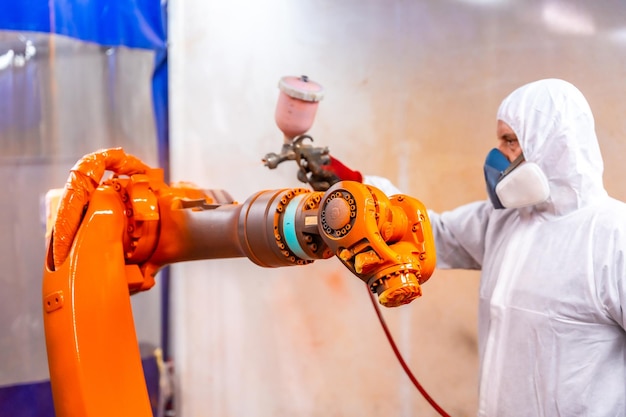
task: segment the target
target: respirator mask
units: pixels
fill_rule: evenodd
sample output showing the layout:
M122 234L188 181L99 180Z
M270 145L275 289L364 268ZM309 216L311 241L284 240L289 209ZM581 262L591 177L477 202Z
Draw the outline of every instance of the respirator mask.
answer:
M512 208L521 208L541 203L547 200L550 192L547 178L537 164L525 161L523 154L510 163L505 155L499 149L492 149L487 156L484 166L484 173L489 197L495 209Z

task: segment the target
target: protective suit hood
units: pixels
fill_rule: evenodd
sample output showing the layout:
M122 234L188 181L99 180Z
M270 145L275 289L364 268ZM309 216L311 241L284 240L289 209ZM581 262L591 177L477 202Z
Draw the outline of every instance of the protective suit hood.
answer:
M537 164L545 174L548 180L550 189L550 198L545 202L530 209L532 212L560 216L594 203L597 199L607 195L602 182L603 163L595 131L594 119L590 108L584 96L574 85L560 79L544 79L527 84L517 89L504 99L498 110L497 118L508 124L516 134L526 160Z

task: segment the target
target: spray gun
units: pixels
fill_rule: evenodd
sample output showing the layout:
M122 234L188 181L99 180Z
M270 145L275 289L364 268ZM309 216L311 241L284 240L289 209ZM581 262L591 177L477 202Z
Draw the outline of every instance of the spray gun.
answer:
M262 161L268 168L273 169L286 160L295 160L298 165L298 180L307 183L316 191L325 193L322 202L316 205L318 212L316 224L324 238L324 244L350 271L367 283L371 292L377 294L380 304L390 307L406 304L421 295L420 284L433 273L435 265L435 252L434 241L426 208L419 200L403 195L392 196L389 201L380 190L360 183L361 174L344 166L331 156L327 147L315 147L303 141L308 140L313 141L312 137L305 134L311 127L319 102L323 97L323 88L304 75L300 77L283 77L279 83L280 92L275 115L276 123L285 136L280 154L267 153ZM413 375L398 350L378 307L372 297L372 302L388 339L405 371L418 390L441 416L450 417L428 394ZM343 171L343 181L336 173ZM405 233L409 224L411 232Z
M323 99L324 91L321 85L309 79L305 74L299 77L287 76L281 78L278 86L280 91L275 114L275 122L284 135L284 141L280 153L267 153L263 159L264 165L273 170L281 163L288 160L295 160L298 165L297 177L301 182L310 184L315 191L324 191L340 180L335 174L323 168L330 163L329 147L316 147L305 141L313 142L313 138L305 134L310 128L314 120L319 102Z

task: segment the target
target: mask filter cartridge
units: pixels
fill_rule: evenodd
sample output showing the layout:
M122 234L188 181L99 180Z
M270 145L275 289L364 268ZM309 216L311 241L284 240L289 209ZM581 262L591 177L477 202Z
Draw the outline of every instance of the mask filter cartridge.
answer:
M520 208L534 205L544 202L549 198L550 192L548 181L545 175L538 165L524 160L523 154L511 163L498 149L492 149L488 155L484 167L485 179L490 200L496 209L509 208Z

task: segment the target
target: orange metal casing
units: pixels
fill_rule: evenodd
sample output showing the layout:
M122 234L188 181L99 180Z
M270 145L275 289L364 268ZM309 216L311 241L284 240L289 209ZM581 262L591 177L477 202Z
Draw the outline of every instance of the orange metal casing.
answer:
M378 188L349 181L335 183L326 193L326 197L321 204L319 223L327 244L348 269L365 282L378 294L381 304L390 307L406 304L421 295L421 284L428 280L435 268L436 260L434 239L426 208L419 200L405 195L397 195L389 198Z
M43 289L44 324L52 389L57 417L148 416L152 413L144 378L131 308L130 294L149 289L159 268L170 263L198 259L211 259L244 256L263 267L303 265L316 259L326 259L334 254L375 292L383 305L392 306L406 304L421 294L420 284L429 278L435 266L434 245L426 210L420 202L407 196L395 196L389 199L378 189L354 182L339 182L324 194L303 189L288 189L258 192L242 204L228 203L220 196L217 203L204 191L189 187L168 187L163 182L161 170L148 170L144 173L106 181L91 194L88 207L75 236L71 237L69 255L55 266L53 232L50 237L44 270Z
M143 281L138 265L125 265L123 243L126 221L124 208L116 191L106 186L101 192L94 193L82 225L75 238L69 256L57 270L53 270L52 252L49 246L43 280L43 307L50 375L56 415L66 417L102 417L125 415L137 417L152 416L135 330L129 293L129 282Z

